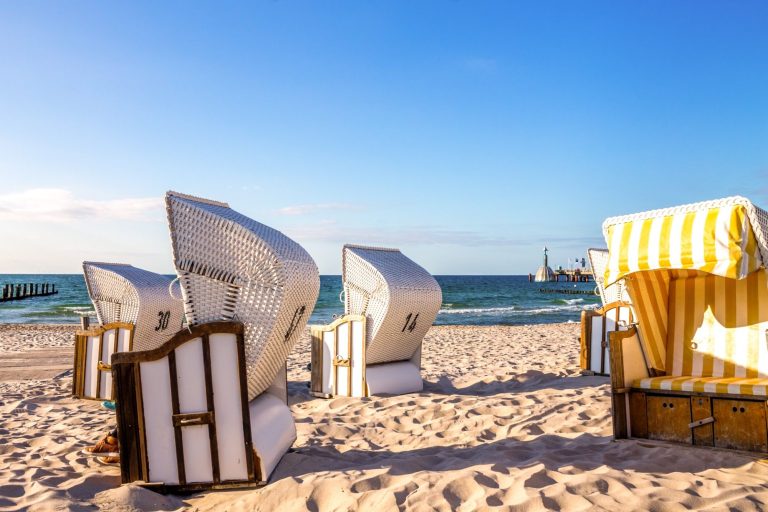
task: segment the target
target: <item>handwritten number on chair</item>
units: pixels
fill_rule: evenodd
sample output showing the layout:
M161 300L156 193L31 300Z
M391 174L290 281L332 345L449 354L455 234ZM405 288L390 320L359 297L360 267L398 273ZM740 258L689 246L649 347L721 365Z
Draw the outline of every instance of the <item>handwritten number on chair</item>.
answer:
M163 331L167 329L170 318L170 311L160 311L158 314L158 324L154 330L157 331Z
M419 312L413 317L413 313L409 313L406 318L406 320L401 332L409 331L407 332L412 332L416 327L416 322L419 316Z
M284 341L287 342L291 337L298 326L302 317L305 314L306 308L305 306L300 306L302 307L297 308L295 312L288 330L285 335Z

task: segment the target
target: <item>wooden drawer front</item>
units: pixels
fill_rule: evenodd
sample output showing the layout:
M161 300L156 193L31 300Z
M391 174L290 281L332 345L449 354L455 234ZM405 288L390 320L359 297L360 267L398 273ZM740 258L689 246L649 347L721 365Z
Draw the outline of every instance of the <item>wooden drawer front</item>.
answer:
M768 452L768 430L766 426L766 403L762 401L757 401L722 399L712 399L714 421L714 442L716 447L753 451Z
M691 402L689 397L653 396L649 394L646 398L647 406L647 412L648 438L652 439L685 443L691 443L691 430L689 426L691 419Z

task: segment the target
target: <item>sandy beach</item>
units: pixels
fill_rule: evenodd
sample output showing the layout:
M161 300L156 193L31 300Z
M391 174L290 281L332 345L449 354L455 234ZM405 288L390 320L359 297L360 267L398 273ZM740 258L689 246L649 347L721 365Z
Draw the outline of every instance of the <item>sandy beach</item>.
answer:
M578 366L578 324L552 324L535 326L433 327L425 339L423 364L426 383L423 393L392 397L317 399L308 394L309 339L304 335L289 360L290 401L299 433L293 451L285 456L266 487L252 490L203 493L185 496L162 496L134 486L119 486L119 468L103 466L78 452L101 435L113 416L97 404L70 398L73 326L0 325L0 510L378 510L544 510L692 510L762 510L768 506L768 464L749 454L650 442L612 441L608 378L581 375Z

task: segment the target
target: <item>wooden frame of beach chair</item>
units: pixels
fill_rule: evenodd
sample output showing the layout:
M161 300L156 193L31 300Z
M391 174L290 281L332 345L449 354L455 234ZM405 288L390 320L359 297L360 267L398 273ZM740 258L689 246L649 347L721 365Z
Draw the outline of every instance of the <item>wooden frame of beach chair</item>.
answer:
M112 400L114 395L110 361L113 353L132 350L134 325L129 323L117 322L76 332L73 370L73 395L79 398L97 400Z
M736 197L605 220L604 229L611 253L606 282L624 279L633 302L637 323L627 330L610 334L613 424L615 438L642 438L729 449L768 452L768 274L765 266L768 256L768 214L744 198Z
M122 483L132 482L164 492L182 492L263 485L283 454L295 440L296 434L293 418L283 398L268 391L248 402L244 325L234 322L212 322L183 330L162 346L150 351L117 353L113 356L112 365L116 386L118 431Z
M86 286L101 326L76 333L73 380L73 395L81 398L101 400L113 400L111 380L109 373L109 359L112 353L127 350L146 350L162 345L182 326L183 312L181 302L172 298L169 290L172 280L168 277L124 264L85 261L82 265ZM94 351L94 345L98 342L102 350ZM117 338L113 339L113 329L117 329ZM124 338L130 330L130 340ZM100 352L101 358L95 355Z
M421 391L423 387L420 371L422 341L438 314L442 300L442 293L438 283L428 272L396 249L349 245L345 245L342 251L345 315L328 326L312 326L311 367L311 391L314 396L329 398L335 395L361 397L380 394L401 394Z
M609 333L618 331L627 330L634 321L631 305L624 302L618 301L606 305L599 309L582 311L581 320L580 355L580 368L598 375L606 376L610 374Z

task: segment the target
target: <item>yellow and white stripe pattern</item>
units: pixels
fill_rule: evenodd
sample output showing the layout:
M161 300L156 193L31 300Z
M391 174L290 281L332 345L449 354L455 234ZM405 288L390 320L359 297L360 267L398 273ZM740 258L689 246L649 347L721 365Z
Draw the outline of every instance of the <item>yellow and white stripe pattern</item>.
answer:
M664 373L666 365L666 350L669 284L671 279L669 271L664 270L634 273L626 279L627 291L633 303L637 305L634 309L640 333L640 338L647 361L649 367L655 369L657 373Z
M670 283L666 368L667 375L750 378L768 377L768 347L766 343L766 329L768 325L768 273L764 269L753 273L741 280L730 279L706 274L694 277L672 279Z
M768 271L761 269L740 280L731 279L696 271L662 271L634 274L630 280L630 292L636 294L636 305L640 300L644 306L636 308L650 367L664 370L668 376L643 379L632 384L640 389L720 393L765 396L768 381ZM668 291L666 311L657 311L657 305L664 302L665 278ZM658 358L663 350L665 361L663 367L658 366Z
M634 272L661 269L694 269L728 278L741 279L760 267L762 263L760 252L748 215L747 206L739 203L715 203L719 206L693 208L675 213L662 214L664 209L657 216L651 212L634 216L608 219L604 225L604 230L609 249L609 259L604 278L606 286Z
M760 396L768 396L768 379L731 377L698 377L684 376L682 377L658 377L642 379L634 383L632 387L649 390L658 390L726 394Z

